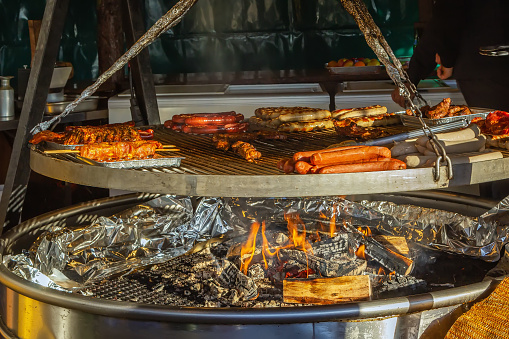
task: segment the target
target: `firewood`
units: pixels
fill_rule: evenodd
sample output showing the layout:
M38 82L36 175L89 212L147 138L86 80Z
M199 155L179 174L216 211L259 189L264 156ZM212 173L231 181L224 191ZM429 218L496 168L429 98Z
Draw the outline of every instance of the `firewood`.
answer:
M372 285L373 295L375 299L397 297L403 295L407 295L421 293L425 293L427 290L427 285L426 281L410 276L386 275L377 275L372 277Z
M346 259L339 261L327 260L299 250L281 250L280 254L284 260L292 259L297 261L302 264L307 266L323 276L327 277L350 276L356 275L361 273L366 269L367 263L365 260L359 259Z
M283 301L287 303L331 304L342 302L356 301L361 300L369 300L371 296L371 290L370 279L368 275L361 275L357 276L350 276L331 278L325 278L298 280L283 280Z
M365 253L372 259L376 261L391 271L401 275L406 275L410 274L413 268L413 260L410 259L384 246L377 241L371 238L366 237L364 241L365 247Z
M401 255L405 256L409 254L409 250L407 242L405 237L397 236L378 235L374 237L375 239L376 240L389 249Z
M350 234L344 233L338 235L333 238L322 240L312 244L312 251L315 256L329 260L341 259L349 255L349 250L351 245L349 235Z

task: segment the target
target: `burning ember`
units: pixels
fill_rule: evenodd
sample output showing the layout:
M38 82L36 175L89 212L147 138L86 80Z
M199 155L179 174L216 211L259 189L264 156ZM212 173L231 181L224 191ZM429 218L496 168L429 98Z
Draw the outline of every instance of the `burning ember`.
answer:
M366 260L367 260L365 253L365 245L363 244L361 244L355 252L355 255L359 258Z
M306 230L305 225L300 218L298 214L294 213L284 215L287 222L288 234L288 243L283 245L272 247L267 239L265 222L262 222L261 229L262 244L261 249L261 253L265 269L269 269L269 265L267 258L279 257L279 253L281 249L296 249L302 251L307 256L308 250L311 254L312 252L311 244L306 240ZM247 241L241 246L241 260L240 271L247 275L248 269L254 257L256 249L256 241L260 228L260 224L256 222L252 224ZM307 266L305 272L306 272L305 277L308 277L309 272L311 272ZM303 229L299 231L299 225ZM299 277L303 274L299 273Z
M319 231L307 232L306 226L299 214L295 213L285 213L284 218L287 223L287 232L284 236L285 241L273 242L268 240L274 238L273 231L267 231L265 220L263 223L254 222L245 240L240 247L240 261L239 270L246 276L262 275L277 284L283 283L283 295L287 291L284 301L306 303L329 303L344 300L360 300L370 298L372 294L369 276L373 276L374 282L382 287L392 281L392 277L398 274L402 276L407 275L412 269L413 261L396 252L408 253L408 249L398 243L399 237L374 236L369 226L358 226L353 233L337 234L336 223L336 213L332 213L327 230L324 222L319 222ZM346 294L337 299L328 295L330 286L334 286L334 296L344 289ZM364 290L362 294L356 294L349 297L349 283L353 289ZM325 213L320 213L320 220L327 220ZM306 290L307 296L299 297L301 291ZM263 271L255 274L252 270L258 270L263 267ZM322 294L308 297L316 292ZM342 277L354 277L349 280ZM289 282L298 279L293 284ZM231 255L237 251L230 251Z

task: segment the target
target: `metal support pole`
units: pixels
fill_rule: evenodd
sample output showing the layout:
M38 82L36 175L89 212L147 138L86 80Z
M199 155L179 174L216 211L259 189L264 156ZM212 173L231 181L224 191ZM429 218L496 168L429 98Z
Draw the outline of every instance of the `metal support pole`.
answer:
M148 49L144 49L129 63L132 71L134 90L136 97L136 102L141 112L145 124L153 125L161 123L159 113L153 77ZM124 8L124 25L125 37L127 45L131 46L144 34L146 30L143 22L141 1L137 0L126 0L123 2Z
M0 202L0 234L5 229L11 228L19 223L30 174L30 152L27 146L31 136L29 131L42 121L52 76L57 56L64 24L68 11L69 0L47 0L40 33L21 114L19 121L3 192Z

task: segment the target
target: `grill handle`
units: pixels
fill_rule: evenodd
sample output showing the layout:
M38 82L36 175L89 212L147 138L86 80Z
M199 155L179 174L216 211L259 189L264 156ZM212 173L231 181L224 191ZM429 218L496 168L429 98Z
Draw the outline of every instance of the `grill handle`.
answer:
M369 140L362 142L356 143L356 145L377 146L382 145L386 145L394 142L398 142L419 137L425 135L423 129L419 129L407 132L390 136L377 139ZM430 127L428 128L434 133L442 133L451 131L457 129L467 127L468 123L466 119L461 119L459 120L444 124Z

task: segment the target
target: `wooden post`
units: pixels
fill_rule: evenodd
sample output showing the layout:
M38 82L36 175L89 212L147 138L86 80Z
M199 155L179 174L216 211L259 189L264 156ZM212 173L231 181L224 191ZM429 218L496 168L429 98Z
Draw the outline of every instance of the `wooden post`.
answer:
M123 54L125 49L124 42L124 36L122 28L122 9L121 2L117 0L99 0L97 3L97 41L99 68L99 74L103 73ZM120 88L121 83L125 80L125 74L120 71L114 74L101 86L101 90L114 91Z

